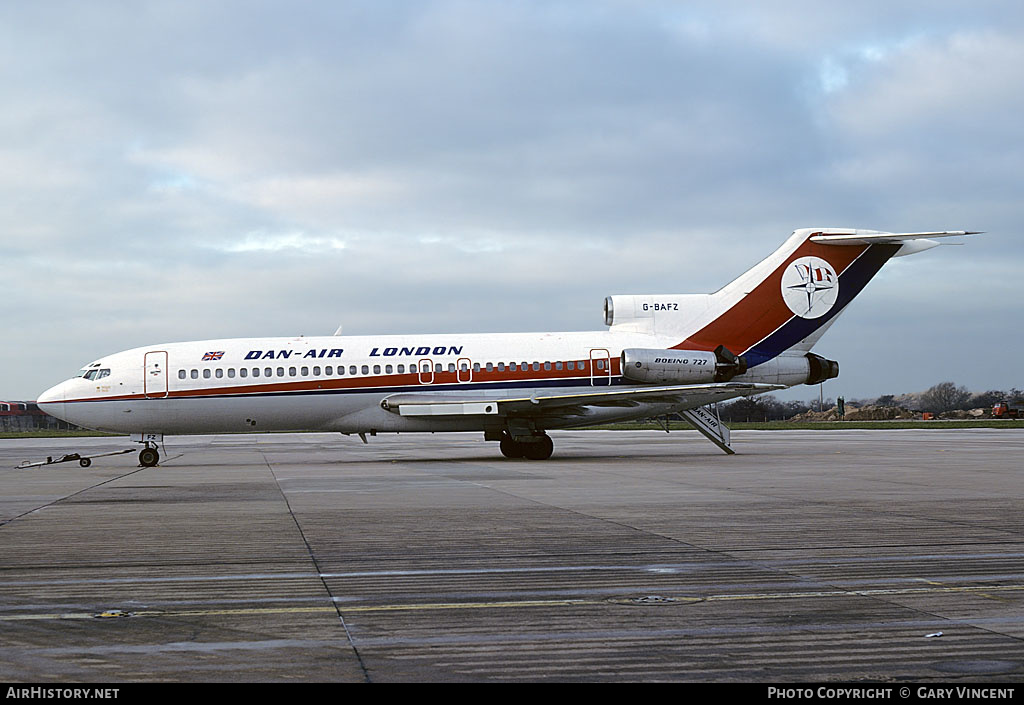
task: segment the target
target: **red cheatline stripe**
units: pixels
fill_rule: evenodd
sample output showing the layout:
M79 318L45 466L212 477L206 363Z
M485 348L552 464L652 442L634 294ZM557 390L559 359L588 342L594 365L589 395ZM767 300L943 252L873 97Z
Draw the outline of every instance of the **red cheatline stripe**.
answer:
M120 401L150 399L203 397L277 393L315 392L335 390L350 390L366 388L399 387L418 387L428 392L434 386L495 382L510 382L547 381L555 379L574 379L590 375L589 360L582 360L588 367L573 370L563 369L542 370L490 371L482 370L472 373L472 381L459 383L456 372L433 372L433 383L420 384L419 373L412 373L358 377L308 379L300 381L174 390L165 397L155 393L148 397L143 394L68 399L64 403L99 401ZM611 376L619 376L620 361L619 357L610 357ZM607 371L595 370L599 381L607 376ZM462 371L464 379L467 372Z

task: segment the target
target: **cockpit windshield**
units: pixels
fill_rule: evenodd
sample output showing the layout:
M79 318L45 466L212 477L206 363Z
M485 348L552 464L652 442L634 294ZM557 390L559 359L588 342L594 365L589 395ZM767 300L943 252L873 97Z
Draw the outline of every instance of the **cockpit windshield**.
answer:
M108 368L98 368L92 367L81 370L77 376L91 381L100 379L109 376L112 371Z

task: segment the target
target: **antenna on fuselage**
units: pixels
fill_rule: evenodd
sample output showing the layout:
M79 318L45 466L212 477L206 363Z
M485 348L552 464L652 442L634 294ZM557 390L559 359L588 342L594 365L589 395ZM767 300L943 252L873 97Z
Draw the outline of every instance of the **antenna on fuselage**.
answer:
M343 325L339 325L339 326L333 334L335 336L341 336L342 334Z

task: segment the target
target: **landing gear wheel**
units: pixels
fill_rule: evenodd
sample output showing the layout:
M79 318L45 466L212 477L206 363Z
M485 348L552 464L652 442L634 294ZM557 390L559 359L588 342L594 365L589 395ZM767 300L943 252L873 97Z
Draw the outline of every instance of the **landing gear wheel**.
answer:
M87 458L81 458L79 461L81 467L86 468L84 467L89 467L91 464L91 459Z
M509 436L503 436L500 441L500 450L503 456L507 458L522 458L524 455L524 444L516 442Z
M159 452L154 448L145 448L139 452L139 463L144 467L151 467L156 466L159 460Z
M545 460L551 457L553 450L553 442L550 437L545 434L534 441L522 443L524 457L531 460Z

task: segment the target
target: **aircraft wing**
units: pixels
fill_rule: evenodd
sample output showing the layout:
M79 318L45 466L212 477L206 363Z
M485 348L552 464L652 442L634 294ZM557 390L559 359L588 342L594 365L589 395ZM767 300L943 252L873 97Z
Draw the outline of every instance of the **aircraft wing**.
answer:
M711 384L616 388L590 388L584 392L538 393L527 396L502 398L474 396L454 396L450 394L425 392L396 394L383 399L380 405L386 410L405 416L460 416L464 415L553 416L583 414L585 407L633 407L644 403L673 405L681 408L693 408L711 403L786 388L783 385L740 383L715 383Z

